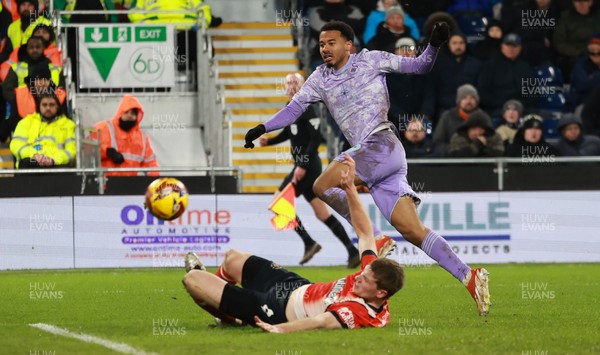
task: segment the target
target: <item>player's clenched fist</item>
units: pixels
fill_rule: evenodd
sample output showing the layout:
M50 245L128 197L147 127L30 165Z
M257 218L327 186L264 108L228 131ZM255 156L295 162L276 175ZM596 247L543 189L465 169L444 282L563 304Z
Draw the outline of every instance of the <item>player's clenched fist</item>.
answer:
M259 124L259 125L249 130L246 134L245 139L245 143L244 147L247 148L254 148L254 146L253 141L258 138L266 132L265 126L263 124Z
M449 39L449 25L445 22L439 22L434 25L429 42L433 47L439 47Z

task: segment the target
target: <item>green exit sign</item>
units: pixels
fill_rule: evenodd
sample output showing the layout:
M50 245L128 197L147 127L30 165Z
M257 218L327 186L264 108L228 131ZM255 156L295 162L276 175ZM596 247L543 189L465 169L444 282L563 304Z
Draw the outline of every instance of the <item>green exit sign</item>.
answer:
M135 27L135 42L166 42L166 27L162 26L145 26L143 27Z

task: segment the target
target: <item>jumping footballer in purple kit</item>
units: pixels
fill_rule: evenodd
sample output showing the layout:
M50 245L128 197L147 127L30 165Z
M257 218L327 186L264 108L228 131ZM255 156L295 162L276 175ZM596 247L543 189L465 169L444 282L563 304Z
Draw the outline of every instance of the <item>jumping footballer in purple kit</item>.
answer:
M385 80L385 73L401 73L424 74L431 71L440 46L450 37L447 23L439 23L434 26L428 46L422 54L415 58L398 56L389 52L363 50L355 54L350 54L354 34L351 27L341 21L332 21L322 27L319 40L320 52L325 64L317 67L288 105L263 124L247 131L245 148L254 148L253 141L264 133L282 128L294 122L311 103L323 102L352 146L347 152L356 162L356 184L365 183L382 214L406 240L420 248L446 270L465 285L476 303L480 315L486 315L490 305L490 299L487 270L483 268L470 269L454 252L443 237L423 225L419 218L416 208L420 200L407 182L407 164L404 149L392 124L386 117L390 105ZM350 217L345 191L339 187L341 170L345 170L342 153L331 163L315 182L313 187L314 193L350 222Z

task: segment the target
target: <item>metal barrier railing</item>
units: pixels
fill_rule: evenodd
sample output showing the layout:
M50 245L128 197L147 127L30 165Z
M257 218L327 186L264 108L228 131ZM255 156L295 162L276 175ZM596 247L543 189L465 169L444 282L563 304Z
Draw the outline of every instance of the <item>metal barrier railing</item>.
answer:
M162 176L167 176L171 173L185 173L185 176L207 176L211 177L210 181L212 194L216 191L216 176L233 176L237 178L237 190L242 192L243 180L242 170L238 167L216 167L212 165L206 167L169 168L165 167L161 168L104 168L100 167L90 168L51 168L29 169L4 169L0 171L5 176L33 175L44 174L76 174L82 177L81 195L84 191L87 183L86 176L95 176L96 182L98 186L100 194L104 194L106 178L105 173L133 172L144 174L150 172L157 172Z

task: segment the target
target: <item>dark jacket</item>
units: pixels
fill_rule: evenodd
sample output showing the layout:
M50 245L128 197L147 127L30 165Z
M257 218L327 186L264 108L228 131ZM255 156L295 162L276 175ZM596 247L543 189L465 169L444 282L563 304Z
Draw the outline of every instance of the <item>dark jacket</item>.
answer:
M594 88L600 85L600 68L591 61L588 55L585 56L578 59L571 73L571 88L569 101L573 108L584 102L586 98Z
M386 74L386 80L390 102L390 108L388 112L388 117L398 126L398 116L407 117L414 114L420 117L424 115L431 119L434 112L434 94L433 85L430 84L430 74L420 75L392 73Z
M545 61L552 61L552 52L551 47L546 47L546 40L551 43L553 31L560 17L560 7L555 1L551 1L549 9L545 10L538 9L536 2L532 0L524 4L513 6L503 6L502 16L501 20L504 33L515 33L519 34L522 40L522 47L521 58L532 65L538 65Z
M574 114L566 114L559 120L557 127L558 131L561 132L561 137L556 147L561 156L600 156L600 138L592 135L584 135L583 130L578 137L575 141L568 141L562 134L562 129L570 124L577 124L582 129L582 123Z
M402 141L406 154L406 158L416 158L414 159L423 158L432 158L443 157L443 152L435 144L431 139L427 138L415 144L403 138Z
M516 134L513 143L507 146L505 152L505 156L510 157L523 157L527 158L556 156L558 152L555 147L545 141L543 135L538 143L531 143L524 140L524 127L520 127Z
M600 12L593 9L587 16L580 15L573 8L562 13L555 30L553 34L553 48L561 55L569 57L576 57L580 55L584 52L588 42L590 34L596 31L600 30Z
M448 152L448 145L452 137L457 131L458 129L465 121L458 113L458 107L453 107L443 113L434 129L434 136L433 140L444 152ZM475 114L477 112L484 112L477 108L471 115ZM490 118L489 124L491 127L492 123Z
M481 61L466 52L462 57L458 58L451 53L445 45L443 50L441 51L431 72L432 80L436 102L436 114L440 113L456 105L456 93L459 86L466 84L476 85L478 76L482 65Z
M530 97L522 95L523 80L526 80L532 77L532 70L528 63L518 58L514 61L510 60L502 54L498 54L489 60L484 62L479 75L477 88L481 99L480 106L492 115L496 115L501 110L503 105L507 100L514 99L518 99L522 101L525 107L533 106L534 100Z
M471 115L459 128L452 137L449 146L449 156L454 157L493 157L502 156L504 151L504 144L500 136L494 130L491 124L491 120L488 115L481 111ZM486 145L480 139L471 140L468 136L468 130L474 127L483 127L485 131Z
M377 50L386 51L391 53L395 53L395 44L398 39L406 37L411 37L411 31L409 27L405 26L403 32L398 34L391 32L389 28L385 24L385 22L381 22L378 26L375 36L366 44L366 48L370 50Z
M600 137L600 85L598 85L589 95L584 102L583 109L581 113L583 123L583 127L584 133L594 135Z
M501 39L491 38L488 33L489 28L493 26L502 26L498 20L490 20L486 27L485 38L481 41L476 43L474 47L474 56L479 59L483 61L487 60L491 58L500 53L500 49Z

